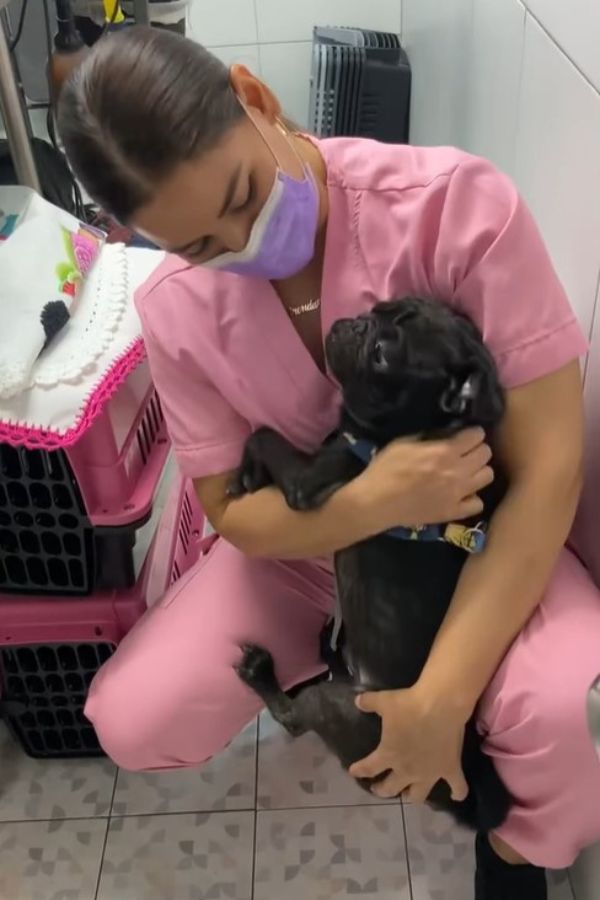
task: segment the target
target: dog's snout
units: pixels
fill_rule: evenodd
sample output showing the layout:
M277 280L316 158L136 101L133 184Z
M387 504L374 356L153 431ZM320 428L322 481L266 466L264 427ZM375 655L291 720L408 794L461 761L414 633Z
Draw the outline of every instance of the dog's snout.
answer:
M348 331L354 327L355 321L349 318L343 318L335 321L331 328L331 334L334 336L338 336Z
M361 315L355 321L355 329L358 335L362 336L368 331L370 319L367 315Z

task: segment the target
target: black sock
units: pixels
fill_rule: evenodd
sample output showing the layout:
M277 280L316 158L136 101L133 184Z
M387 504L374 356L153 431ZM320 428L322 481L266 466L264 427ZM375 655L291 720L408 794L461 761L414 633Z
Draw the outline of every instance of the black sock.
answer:
M522 865L511 865L502 860L493 850L487 835L479 833L476 838L476 857L475 900L547 900L547 890L545 870L528 864Z

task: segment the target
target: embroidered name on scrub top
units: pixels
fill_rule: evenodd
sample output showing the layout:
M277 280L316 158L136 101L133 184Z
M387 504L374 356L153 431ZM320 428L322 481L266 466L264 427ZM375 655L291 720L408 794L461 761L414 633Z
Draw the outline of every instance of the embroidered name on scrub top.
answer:
M473 526L469 526L459 523L449 523L442 525L427 525L410 528L400 526L389 530L384 534L398 539L410 541L431 542L441 541L457 547L470 554L480 553L484 549L486 541L486 523L480 522ZM364 463L368 465L377 453L377 446L364 438L356 438L346 431L343 436L352 452Z

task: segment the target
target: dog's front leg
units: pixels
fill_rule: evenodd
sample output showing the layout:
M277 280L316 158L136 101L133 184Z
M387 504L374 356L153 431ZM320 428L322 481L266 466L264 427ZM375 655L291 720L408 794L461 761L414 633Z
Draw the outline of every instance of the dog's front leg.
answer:
M230 495L236 496L259 489L267 484L275 484L283 493L289 506L297 511L317 508L333 493L361 471L362 463L350 453L345 442L338 438L324 445L313 455L301 452L279 433L269 428L261 428L251 435L246 444L242 464L230 488Z

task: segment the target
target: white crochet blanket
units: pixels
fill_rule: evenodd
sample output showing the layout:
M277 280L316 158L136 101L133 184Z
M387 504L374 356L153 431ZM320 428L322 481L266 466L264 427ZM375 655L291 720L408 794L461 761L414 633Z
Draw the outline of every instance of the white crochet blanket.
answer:
M103 246L99 259L78 300L77 312L38 360L33 368L29 386L14 397L0 399L0 441L51 448L71 443L79 437L83 428L98 414L102 406L131 370L144 356L139 319L133 303L134 292L149 276L165 255L160 251L126 247L118 244Z
M59 380L64 373L64 368L49 367L43 355L44 347L52 345L73 315L78 318L88 314L88 310L79 310L78 299L97 259L104 237L65 212L47 202L30 190L11 186L0 186L0 398L9 398L35 383L49 383L50 379ZM72 375L80 372L97 353L98 339L85 340L69 358L69 370ZM113 311L117 316L119 300L114 300ZM86 296L89 305L89 290Z

